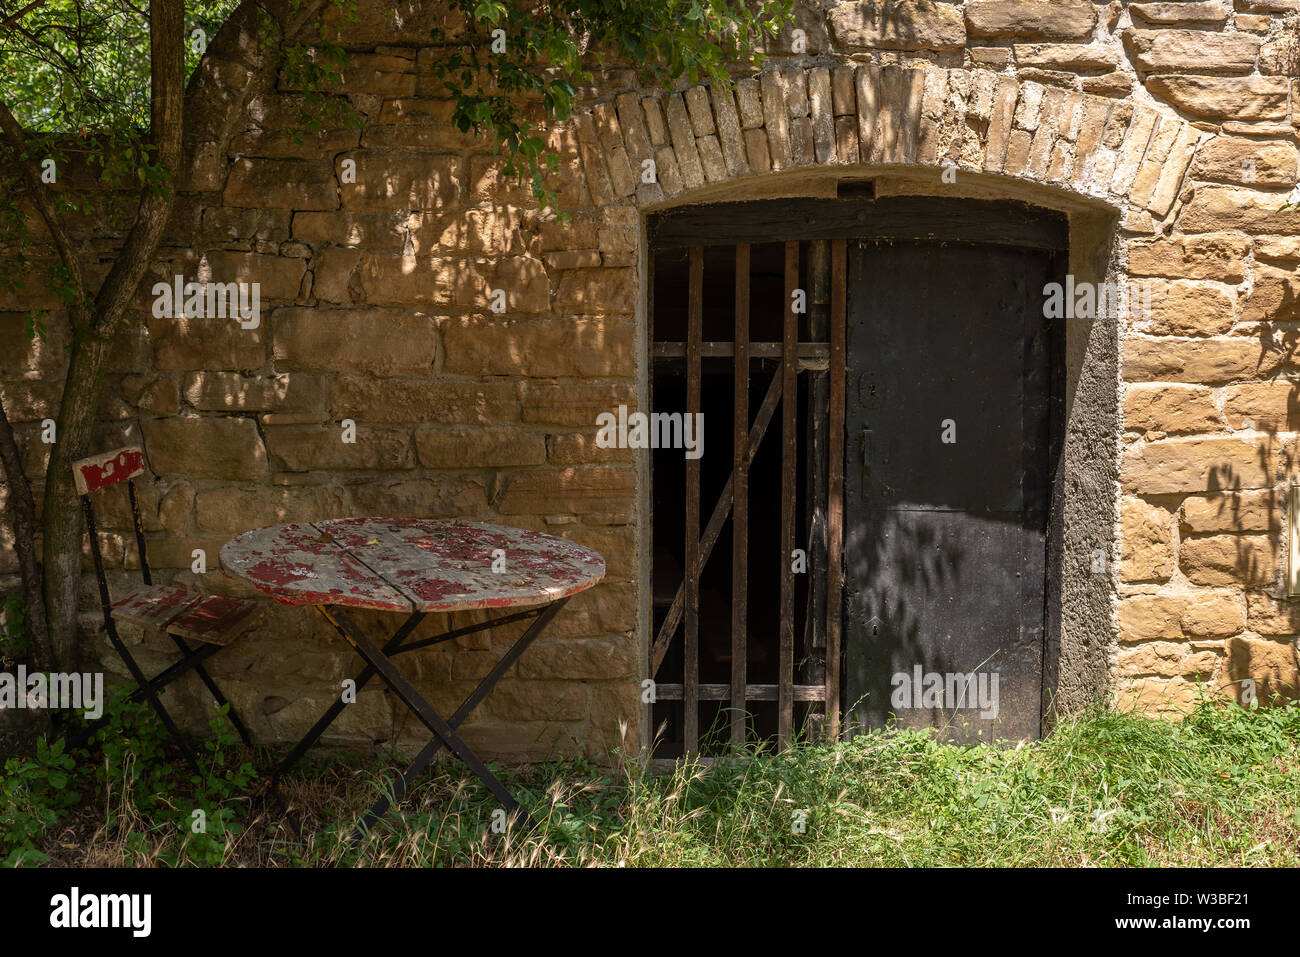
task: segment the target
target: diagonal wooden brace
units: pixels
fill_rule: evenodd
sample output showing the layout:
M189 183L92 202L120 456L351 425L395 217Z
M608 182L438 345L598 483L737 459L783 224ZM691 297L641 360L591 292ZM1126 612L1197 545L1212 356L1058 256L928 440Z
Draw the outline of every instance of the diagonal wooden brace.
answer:
M754 458L782 396L783 382L781 370L777 369L749 434L746 451L740 467L748 468ZM726 482L700 540L700 567L706 564L727 520L732 506L733 473ZM682 619L685 601L683 582L679 587L652 646L650 675L654 675L658 670Z

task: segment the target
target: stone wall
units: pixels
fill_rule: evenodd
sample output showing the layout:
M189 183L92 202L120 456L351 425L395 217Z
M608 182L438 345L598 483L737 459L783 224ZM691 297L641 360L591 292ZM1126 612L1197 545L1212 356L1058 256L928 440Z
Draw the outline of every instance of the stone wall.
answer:
M1298 212L1277 212L1296 177L1300 84L1295 78L1295 0L1200 0L1097 4L1081 0L854 1L801 7L760 75L742 75L734 93L702 87L649 91L619 64L600 71L572 121L546 131L563 162L554 183L569 222L536 209L527 190L506 178L488 143L449 127L450 108L430 69L429 27L448 18L414 0L402 0L397 21L377 8L337 30L354 59L338 88L362 123L292 136L302 95L266 68L248 25L234 21L217 37L191 90L186 140L193 162L136 319L114 355L96 449L142 441L154 475L142 488L151 559L162 576L218 592L246 593L215 570L217 549L234 533L267 523L368 513L472 517L558 533L598 549L609 561L608 582L576 599L464 729L470 743L497 757L541 757L560 749L603 756L624 737L635 747L650 734L638 698L646 660L645 460L594 445L596 414L644 398L643 214L673 203L779 195L832 195L840 175L876 175L878 191L1017 197L1067 211L1100 275L1151 281L1151 312L1091 339L1071 380L1103 416L1072 426L1098 467L1066 478L1066 494L1090 503L1065 533L1065 662L1092 656L1122 704L1157 714L1184 710L1201 680L1215 687L1243 677L1294 687L1300 615L1285 598L1284 490L1295 474ZM263 740L291 740L307 728L354 663L311 611L269 605L261 626L214 660L214 672ZM58 400L67 330L57 302L40 281L0 298L0 382L35 475L43 465L38 425ZM173 276L260 283L263 319L256 330L217 320L153 318L149 286ZM517 631L505 629L419 654L418 683L442 707L458 701ZM338 741L421 739L384 693L369 688L336 726ZM115 588L137 580L124 501L111 499L102 529ZM106 218L79 223L79 237L107 263L121 234ZM21 309L52 308L46 342L27 344ZM86 654L117 668L94 621L88 580ZM1068 704L1081 704L1096 688L1063 672ZM59 189L86 187L85 171L68 169ZM355 420L356 444L340 441L342 420ZM190 570L195 548L207 554L207 575ZM494 289L507 292L504 314L490 309ZM641 182L644 160L655 160L656 182ZM1092 573L1094 550L1115 559ZM6 549L0 574L16 570Z

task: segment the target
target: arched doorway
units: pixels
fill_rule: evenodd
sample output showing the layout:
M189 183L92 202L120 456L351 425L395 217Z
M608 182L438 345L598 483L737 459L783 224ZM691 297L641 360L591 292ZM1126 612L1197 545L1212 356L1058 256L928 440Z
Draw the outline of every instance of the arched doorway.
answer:
M1058 479L1063 433L1064 329L1043 320L1042 286L1065 277L1069 234L1067 217L1018 202L859 195L845 200L781 200L689 207L649 217L651 410L661 416L701 414L709 453L690 458L680 446L651 451L654 725L669 724L664 754L792 735L850 708L861 724L936 725L961 738L1037 737L1054 670L1046 666L1059 616L1058 588L1061 505ZM893 693L916 682L915 699Z

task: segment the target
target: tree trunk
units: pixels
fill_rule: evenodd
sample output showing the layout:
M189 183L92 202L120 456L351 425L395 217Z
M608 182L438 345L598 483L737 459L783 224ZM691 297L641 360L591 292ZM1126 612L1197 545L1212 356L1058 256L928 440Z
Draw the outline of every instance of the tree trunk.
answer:
M73 478L72 463L87 454L96 418L110 343L78 330L75 336L56 427L56 436L47 470L42 518L45 589L45 607L50 639L56 660L66 662L74 661L77 599L80 578L83 520Z
M152 0L150 7L151 41L151 131L158 164L170 174L170 182L161 195L147 188L142 193L138 214L123 248L95 298L90 328L74 329L73 349L57 424L57 437L46 478L43 513L45 592L50 637L57 654L64 655L75 647L82 520L71 469L73 462L87 454L97 414L107 359L129 304L152 259L170 214L181 161L184 84L184 9L182 0Z
M52 670L54 663L46 621L41 570L37 560L35 540L37 525L35 507L30 483L24 471L13 429L0 402L0 459L9 491L8 505L12 518L16 554L19 560L31 665L38 670Z

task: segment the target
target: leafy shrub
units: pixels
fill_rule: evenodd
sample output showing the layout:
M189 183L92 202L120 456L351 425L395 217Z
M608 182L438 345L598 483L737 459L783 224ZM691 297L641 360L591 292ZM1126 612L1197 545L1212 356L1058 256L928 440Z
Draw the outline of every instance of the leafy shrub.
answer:
M72 786L72 773L76 764L72 755L66 752L63 739L50 744L40 739L35 757L11 757L5 763L0 784L0 852L5 867L44 862L50 858L37 848L38 839L63 819L68 808L80 802L79 794Z

